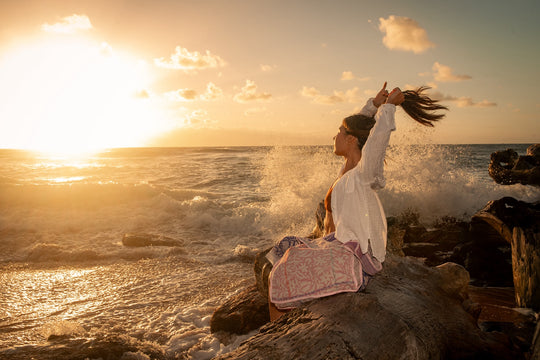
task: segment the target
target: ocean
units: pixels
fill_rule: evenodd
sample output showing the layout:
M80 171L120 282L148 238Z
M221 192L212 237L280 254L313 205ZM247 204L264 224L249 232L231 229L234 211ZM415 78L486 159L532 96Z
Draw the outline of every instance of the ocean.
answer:
M254 282L252 266L253 256L286 235L308 235L315 224L314 211L341 168L341 159L333 155L330 146L275 147L147 148L112 149L86 158L68 158L48 156L21 150L0 150L0 359L45 358L70 359L73 352L89 344L114 351L111 337L131 348L124 358L149 359L160 353L165 358L208 359L231 350L247 337L233 338L225 345L209 332L209 322L214 309L228 298ZM378 193L388 217L414 210L426 226L446 215L467 220L490 200L508 196L529 202L540 200L540 189L529 186L497 184L487 175L491 152L512 148L523 156L529 144L499 144L495 145L394 145L388 149L386 161L387 186ZM125 233L162 235L177 240L178 246L129 247L121 244Z

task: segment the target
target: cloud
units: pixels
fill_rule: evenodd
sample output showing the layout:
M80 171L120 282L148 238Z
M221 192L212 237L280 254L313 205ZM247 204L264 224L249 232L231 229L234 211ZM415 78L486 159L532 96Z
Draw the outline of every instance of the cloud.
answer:
M320 93L316 88L312 87L308 87L304 86L300 93L303 97L311 98L313 103L323 104L327 105L331 105L341 103L357 103L360 99L358 86L353 88L345 91L340 91L334 90L333 94L329 95L325 95Z
M51 25L51 24L46 23L42 25L41 29L46 32L57 33L62 33L69 34L74 33L80 30L89 30L93 28L93 27L89 19L86 15L80 15L75 14L63 18L62 21Z
M215 85L214 83L210 82L207 85L206 92L201 97L202 99L207 100L214 100L219 98L223 96L223 90Z
M204 100L209 101L217 99L223 96L223 91L221 89L211 82L207 84L206 90L204 94L199 95L197 91L192 89L180 89L168 92L164 94L165 98L170 101L180 102L200 100Z
M345 71L342 73L341 80L348 81L346 80L351 80L355 79L355 78L354 74L350 71Z
M202 69L222 67L226 65L225 61L220 57L211 53L207 49L205 54L202 54L196 51L192 52L178 45L175 49L175 53L171 55L169 60L163 59L165 58L153 59L156 66L170 69L181 70L188 72L195 72Z
M350 71L343 71L342 74L341 79L342 81L355 80L365 81L370 80L370 77L365 77L361 78L357 77Z
M468 107L479 107L483 108L488 107L496 107L497 103L486 100L483 100L479 102L475 102L471 97L457 97L450 95L445 95L440 92L435 92L429 95L431 98L436 100L443 101L455 102L459 108Z
M148 90L144 89L143 89L136 91L133 96L136 98L141 99L148 99L150 98L150 94Z
M455 75L452 73L452 69L448 66L440 64L439 62L435 62L433 66L434 76L434 80L442 82L457 82L472 79L472 77L468 75Z
M197 99L198 95L196 91L191 89L179 89L177 90L168 92L164 94L167 99L171 101L177 101L181 102L186 101L192 101Z
M276 69L278 67L275 65L270 65L262 64L260 65L261 71L266 72L270 72Z
M379 18L379 30L384 33L383 43L388 49L393 50L411 51L416 54L421 53L436 45L428 40L427 32L422 28L421 28L415 20L405 17L400 17L392 15L387 19Z
M254 82L250 80L246 80L246 86L242 87L241 92L234 96L234 100L240 103L245 103L255 101L267 101L271 99L272 95L268 93L262 92L257 92L257 86Z
M185 115L184 120L184 124L188 126L200 126L205 125L208 123L207 116L208 118L208 113L204 110L198 109L200 110L195 110L193 111L189 114Z

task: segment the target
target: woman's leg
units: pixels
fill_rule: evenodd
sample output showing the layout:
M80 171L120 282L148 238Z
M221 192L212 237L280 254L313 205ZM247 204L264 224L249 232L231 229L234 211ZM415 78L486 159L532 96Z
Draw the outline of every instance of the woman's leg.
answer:
M269 308L270 320L271 321L277 320L280 317L288 311L282 311L280 310L268 299Z

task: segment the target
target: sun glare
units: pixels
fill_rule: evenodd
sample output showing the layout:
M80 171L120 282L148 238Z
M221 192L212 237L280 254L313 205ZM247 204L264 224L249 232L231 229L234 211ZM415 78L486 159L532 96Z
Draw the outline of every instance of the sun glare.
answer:
M153 109L147 95L143 90L148 86L149 75L145 64L125 54L119 54L106 44L94 42L84 38L77 39L69 37L35 41L12 49L6 57L0 60L0 95L5 103L0 109L1 129L0 148L21 148L66 155L86 153L110 147L139 146L150 136L162 130L156 127L155 119L157 115Z

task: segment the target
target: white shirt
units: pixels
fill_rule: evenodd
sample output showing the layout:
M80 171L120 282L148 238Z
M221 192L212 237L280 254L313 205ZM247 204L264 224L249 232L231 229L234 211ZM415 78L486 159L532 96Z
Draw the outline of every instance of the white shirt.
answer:
M395 121L394 116L396 108L394 104L383 104L377 109L370 98L360 113L369 116L375 115L376 122L362 150L362 156L357 166L344 174L336 183L333 188L331 200L332 214L336 230L336 238L343 243L354 241L358 242L363 253L367 252L370 245L374 257L381 262L385 260L387 235L387 225L384 211L376 192L385 186L384 169L384 159L391 132L395 130Z

